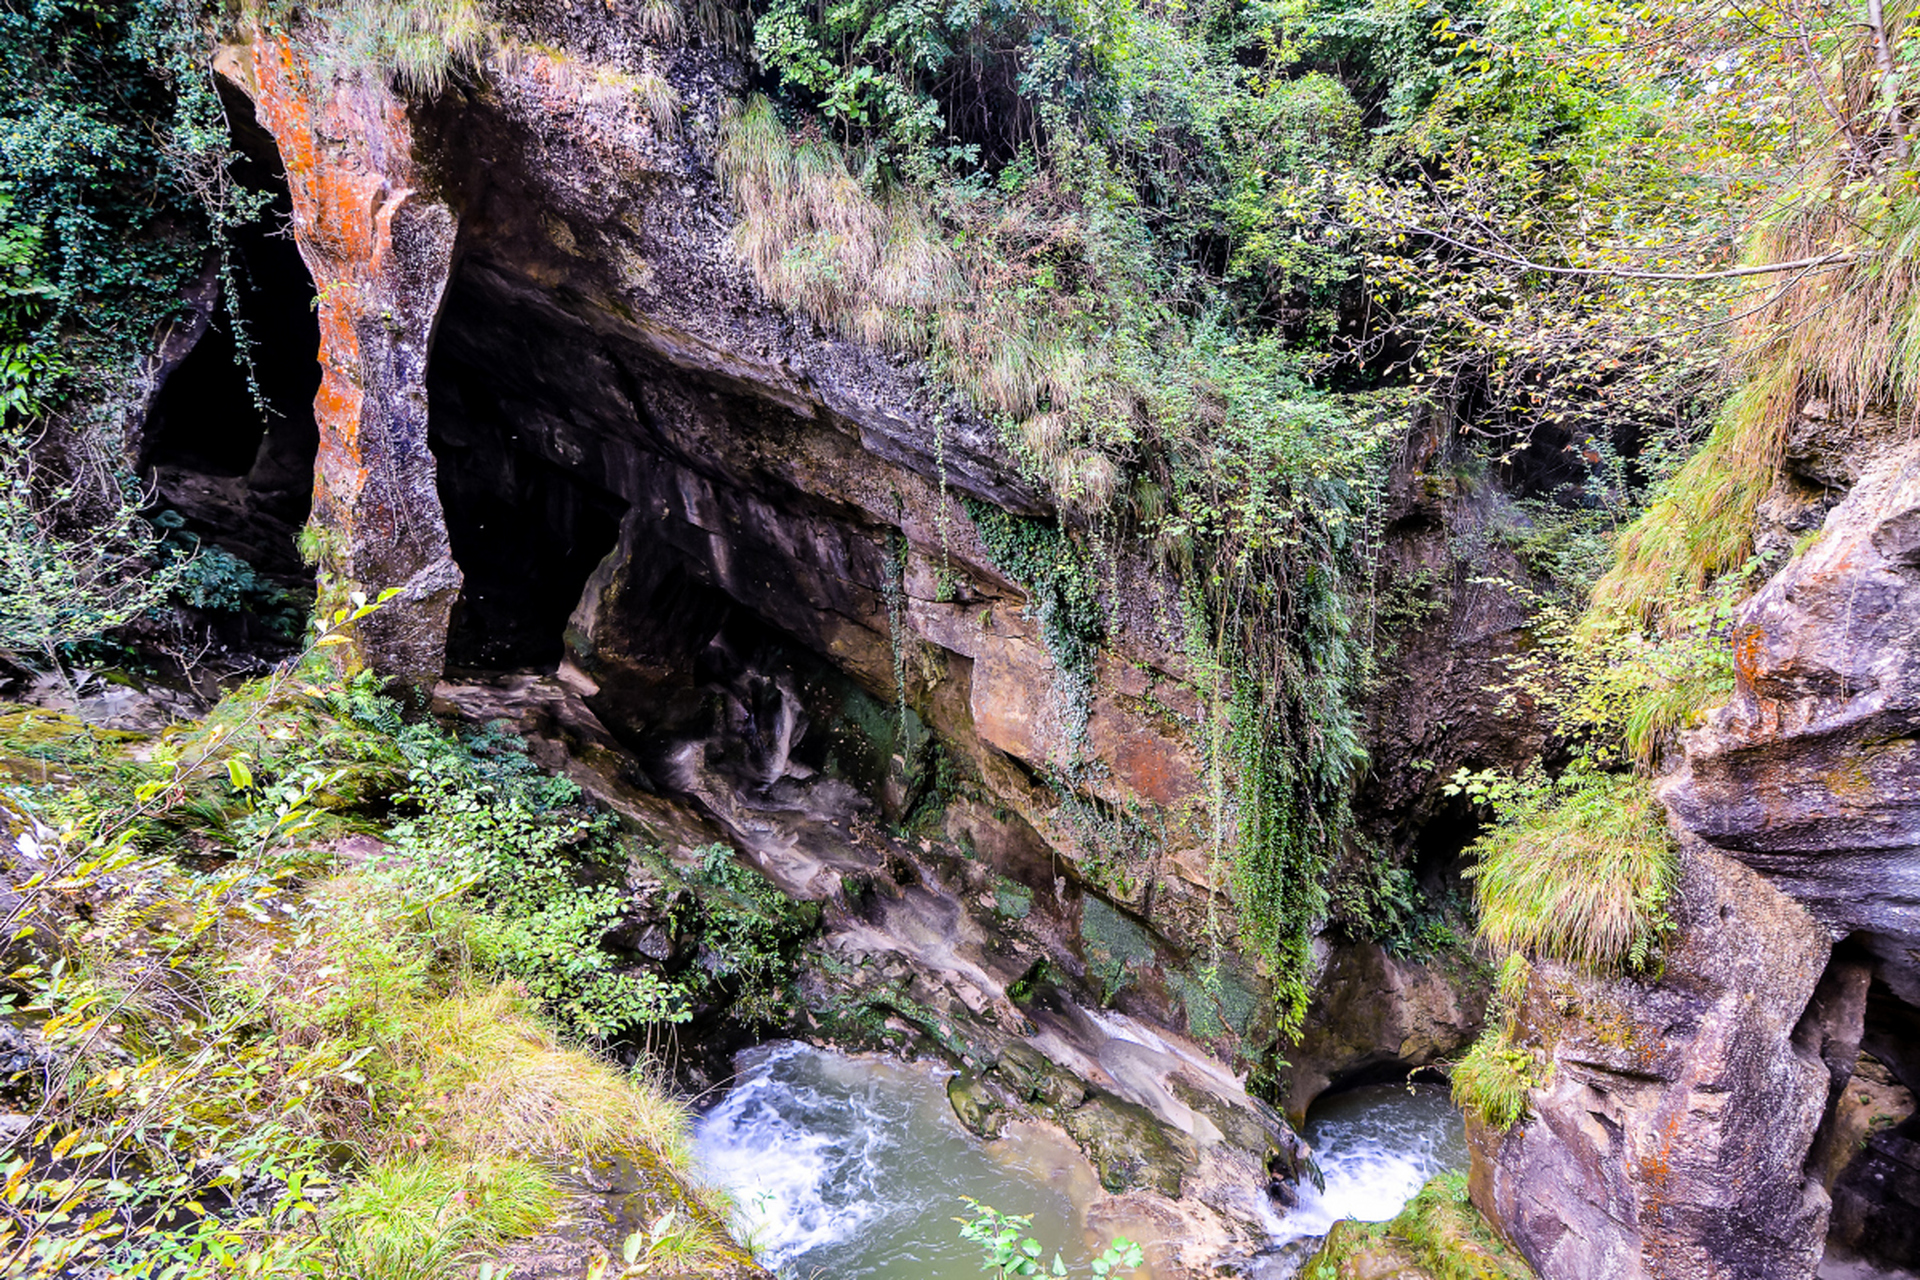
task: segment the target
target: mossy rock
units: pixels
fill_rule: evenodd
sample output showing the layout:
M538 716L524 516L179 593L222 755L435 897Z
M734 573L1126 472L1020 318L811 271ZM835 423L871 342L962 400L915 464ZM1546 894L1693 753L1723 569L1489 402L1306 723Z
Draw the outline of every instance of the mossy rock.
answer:
M1322 1246L1300 1271L1300 1280L1533 1280L1534 1272L1513 1249L1497 1237L1470 1202L1464 1175L1446 1174L1431 1180L1395 1218L1383 1225L1344 1221L1335 1224Z
M948 1080L947 1087L948 1098L956 1116L964 1127L979 1137L990 1140L1002 1135L1009 1116L1006 1096L996 1084L970 1071L962 1071Z
M1141 1188L1157 1191L1171 1198L1179 1198L1183 1177L1197 1165L1198 1153L1191 1140L1166 1128L1142 1107L1108 1095L1097 1094L1084 1104L1062 1115L1061 1122L1096 1167L1103 1187L1114 1195Z
M994 1068L994 1073L1017 1098L1032 1105L1064 1112L1080 1106L1087 1096L1084 1083L1025 1042L1015 1041L1006 1046Z

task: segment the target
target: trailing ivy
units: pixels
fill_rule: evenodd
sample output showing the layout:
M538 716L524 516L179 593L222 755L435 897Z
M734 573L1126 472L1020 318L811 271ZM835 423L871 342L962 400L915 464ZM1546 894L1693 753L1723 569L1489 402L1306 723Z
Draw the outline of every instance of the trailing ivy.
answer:
M1005 512L996 506L965 496L962 501L996 567L1027 594L1044 642L1059 672L1056 691L1069 740L1076 748L1083 746L1089 717L1098 648L1106 629L1089 555L1059 526Z

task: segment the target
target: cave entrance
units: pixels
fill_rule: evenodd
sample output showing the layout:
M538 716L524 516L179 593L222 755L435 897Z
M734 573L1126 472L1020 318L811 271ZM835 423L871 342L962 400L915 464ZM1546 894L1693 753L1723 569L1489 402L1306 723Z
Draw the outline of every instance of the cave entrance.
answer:
M429 436L451 548L465 581L449 627L448 665L465 675L553 667L571 655L597 685L587 704L657 782L690 794L702 785L686 769L754 795L824 774L895 811L910 803L906 762L926 750L926 726L890 698L894 672L887 637L850 620L886 616L878 586L887 576L888 543L836 512L820 510L764 467L758 448L791 430L791 410L697 369L676 365L618 326L569 310L586 304L491 258L479 243L462 254L443 301L428 369ZM868 681L841 665L863 643ZM570 633L577 609L590 626Z
M593 570L615 545L627 503L592 479L582 451L583 432L564 420L568 406L533 394L521 359L496 359L500 340L512 337L517 324L489 306L456 274L448 290L428 371L429 438L451 550L465 579L448 628L447 663L453 668L492 670L553 667L562 659L567 623Z
M232 316L219 301L206 333L164 381L150 414L143 468L151 471L161 504L186 516L188 529L272 575L306 578L294 540L309 514L318 441L313 405L321 381L315 287L290 233L291 197L276 148L243 95L222 91L238 154L233 174L236 183L269 194L269 204L256 223L230 231L236 308L247 339L247 363L241 361Z

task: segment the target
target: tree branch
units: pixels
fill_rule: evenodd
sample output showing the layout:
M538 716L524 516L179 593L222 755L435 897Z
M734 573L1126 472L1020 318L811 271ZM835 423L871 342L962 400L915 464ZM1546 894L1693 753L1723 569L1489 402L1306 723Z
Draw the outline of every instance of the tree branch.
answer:
M1704 272L1665 272L1618 268L1589 268L1551 265L1461 241L1437 230L1414 225L1409 230L1470 252L1528 270L1577 277L1702 282L1817 268L1830 265L1843 265L1856 261L1852 254L1840 251L1787 261Z

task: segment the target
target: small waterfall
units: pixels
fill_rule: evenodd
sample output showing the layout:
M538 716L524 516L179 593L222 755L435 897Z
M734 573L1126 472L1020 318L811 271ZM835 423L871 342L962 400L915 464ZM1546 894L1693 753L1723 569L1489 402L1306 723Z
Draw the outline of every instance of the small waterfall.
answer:
M1282 1241L1322 1236L1340 1218L1382 1222L1395 1216L1429 1179L1441 1173L1466 1168L1467 1158L1463 1121L1443 1086L1385 1084L1348 1091L1320 1101L1310 1110L1304 1133L1324 1178L1324 1190L1303 1182L1299 1204L1285 1219Z

